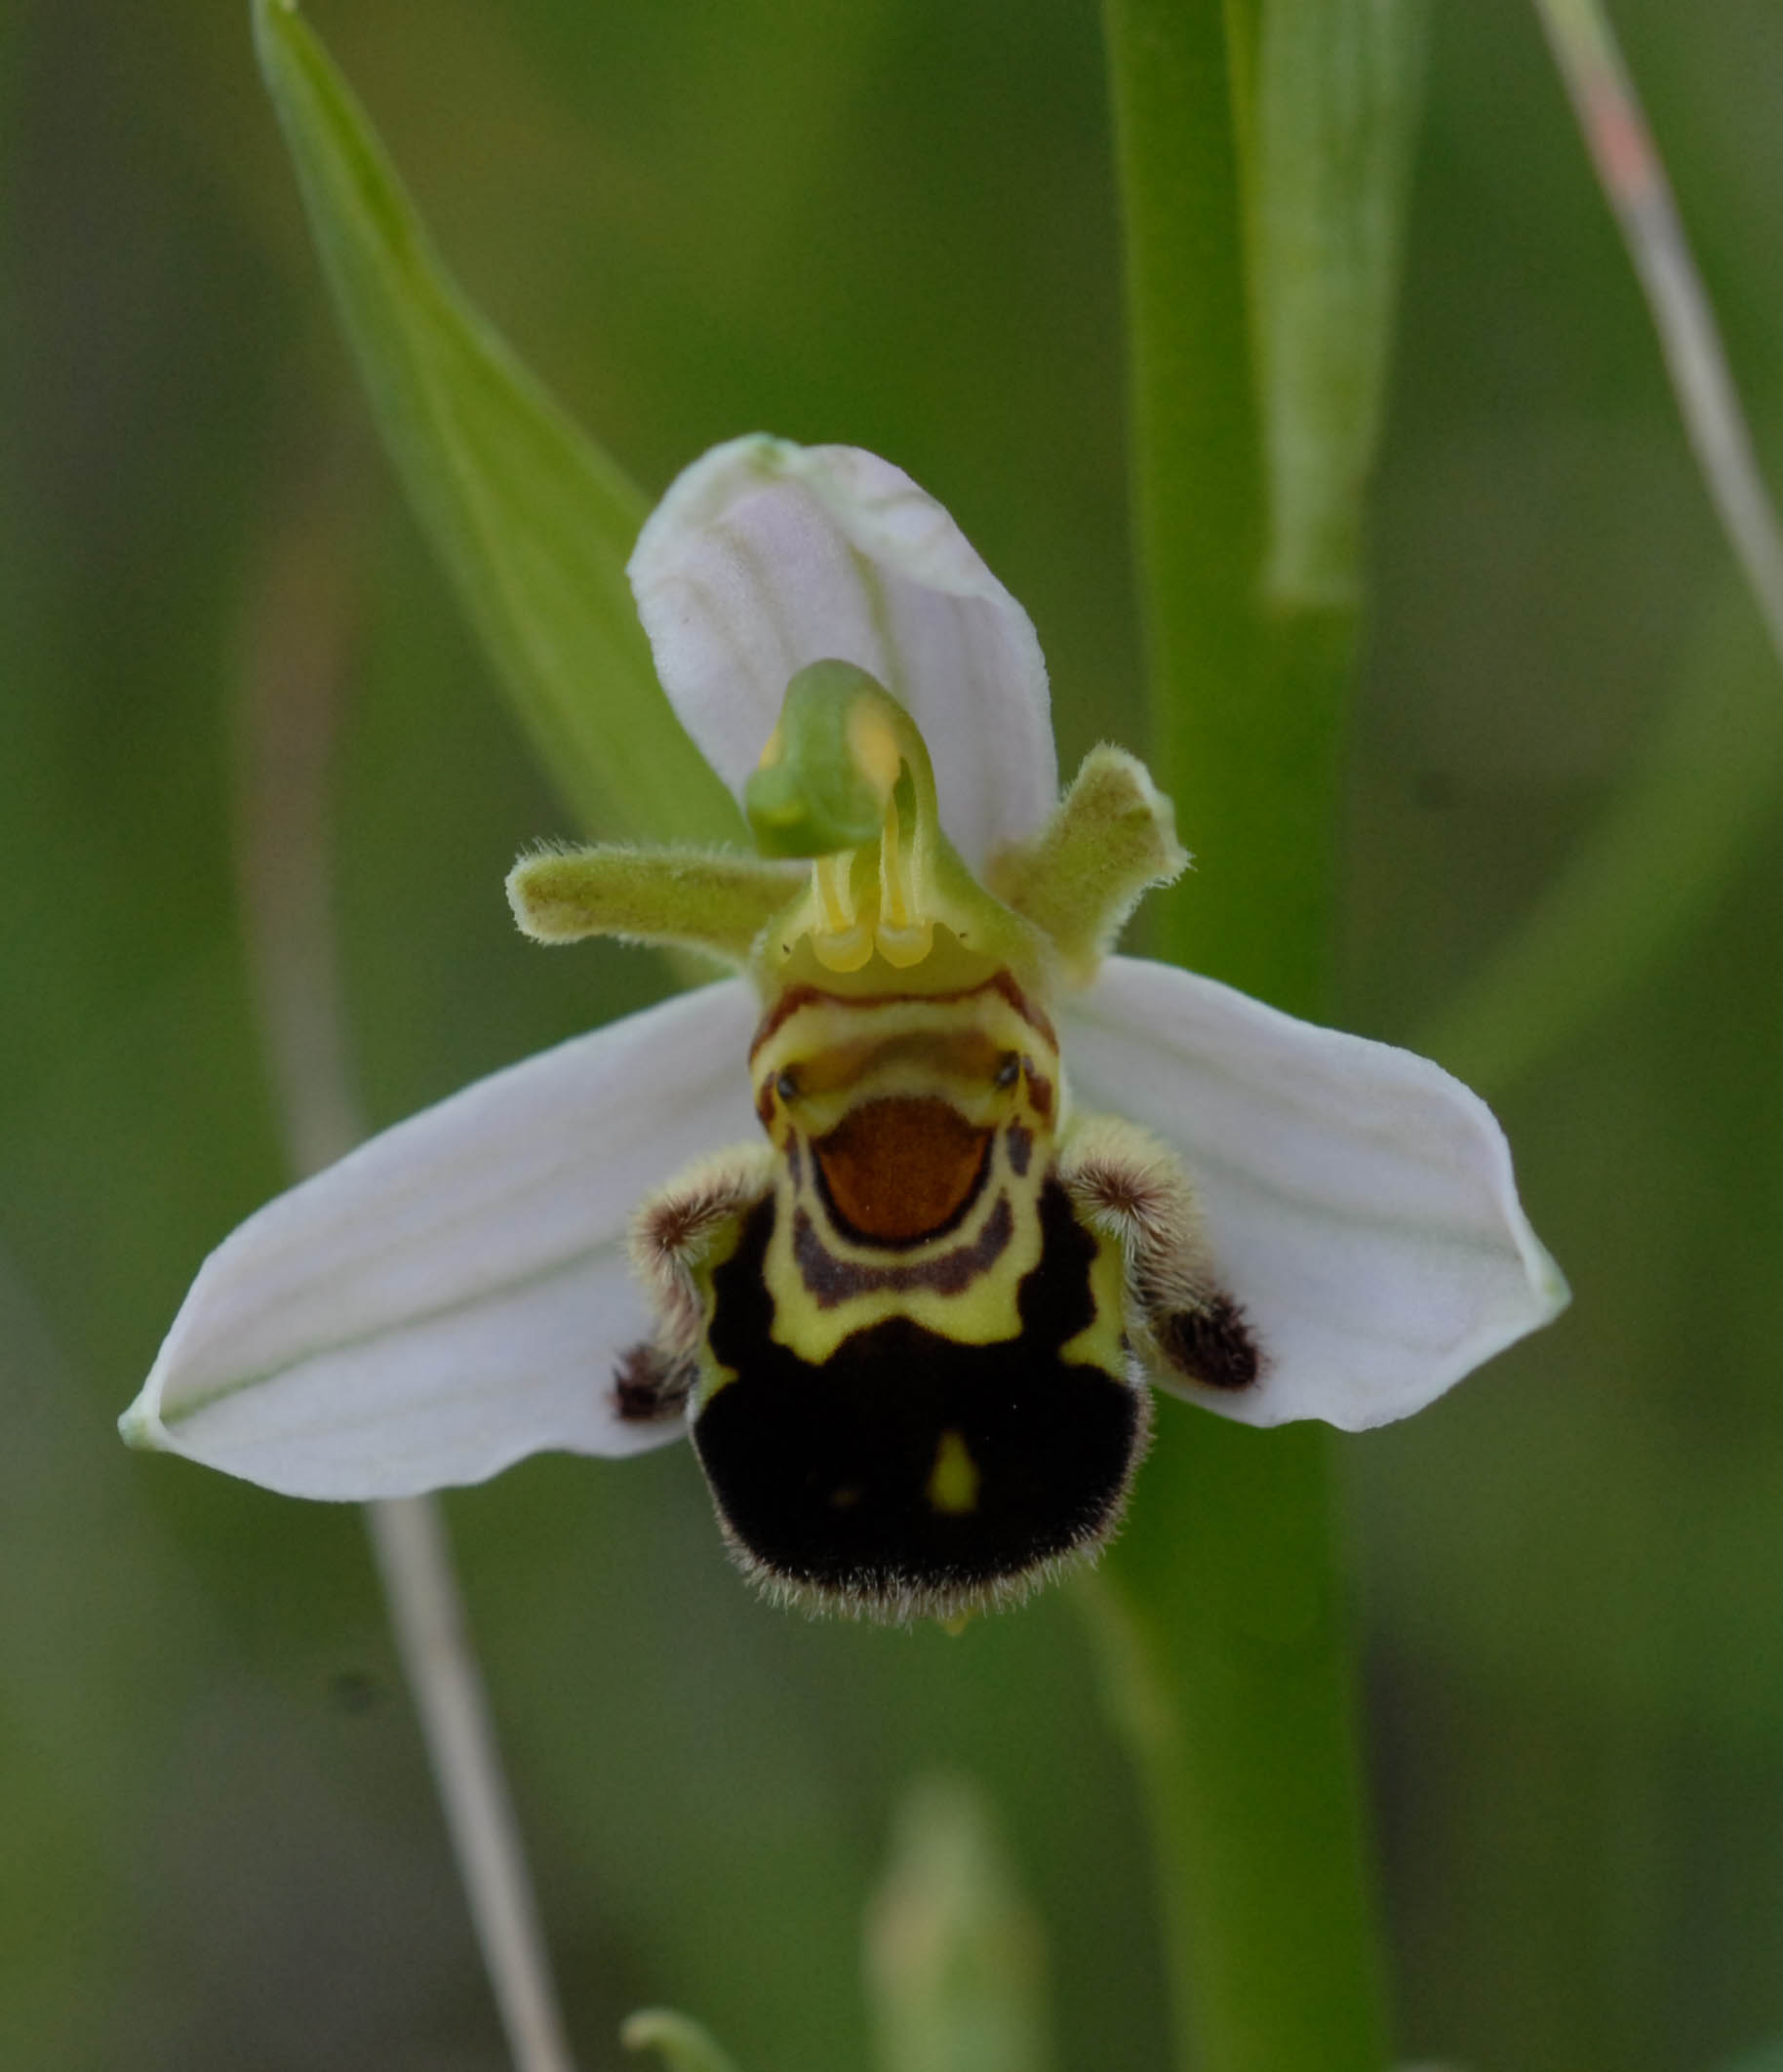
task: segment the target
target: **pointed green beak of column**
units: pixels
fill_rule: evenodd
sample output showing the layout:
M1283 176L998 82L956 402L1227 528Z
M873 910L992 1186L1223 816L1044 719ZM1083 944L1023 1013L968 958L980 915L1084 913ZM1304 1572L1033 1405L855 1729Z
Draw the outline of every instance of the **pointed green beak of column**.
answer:
M745 810L759 852L770 857L815 857L878 842L901 764L922 749L915 728L876 680L852 663L827 659L801 669L788 686L779 721L745 790Z

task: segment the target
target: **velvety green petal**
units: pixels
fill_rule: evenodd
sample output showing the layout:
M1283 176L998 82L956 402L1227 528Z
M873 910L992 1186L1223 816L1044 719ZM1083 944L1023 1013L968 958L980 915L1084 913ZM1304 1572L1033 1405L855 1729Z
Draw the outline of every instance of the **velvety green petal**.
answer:
M562 943L604 935L646 944L697 949L740 968L763 927L806 886L807 870L730 852L603 846L578 850L549 850L520 858L508 875L506 892L519 928L538 942Z
M1128 753L1103 742L1090 752L1058 808L1033 840L1008 850L994 861L989 874L990 890L1046 933L1059 954L1063 976L1071 984L1088 984L1145 891L1175 879L1190 861L1176 838L1172 804L1158 791L1143 765Z

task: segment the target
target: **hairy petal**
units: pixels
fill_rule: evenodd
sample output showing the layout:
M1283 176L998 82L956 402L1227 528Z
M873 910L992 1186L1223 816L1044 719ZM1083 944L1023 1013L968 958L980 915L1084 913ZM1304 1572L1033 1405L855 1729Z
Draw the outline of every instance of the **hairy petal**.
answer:
M505 882L510 906L521 931L540 943L562 943L607 935L635 942L697 949L740 968L747 960L753 943L767 923L804 889L810 871L733 852L603 845L574 849L545 849L518 859Z
M1105 742L1090 749L1066 794L1034 840L1004 851L987 875L991 891L1051 937L1067 983L1089 985L1145 890L1175 879L1190 861L1176 838L1173 809L1135 757Z
M1405 1416L1432 1400L1495 1352L1554 1317L1567 1299L1565 1284L1522 1214L1504 1136L1484 1102L1434 1063L1402 1050L1299 1021L1208 979L1158 963L1115 957L1060 1018L1075 1094L1152 1128L1182 1153L1205 1215L1209 1249L1262 1345L1266 1372L1249 1389L1223 1393L1184 1383L1181 1392L1240 1420L1266 1425L1309 1416L1358 1430Z
M132 1443L168 1449L287 1494L357 1500L482 1480L527 1453L549 1449L620 1455L681 1435L681 1422L633 1427L614 1416L608 1391L615 1356L651 1333L651 1320L625 1267L625 1229L635 1205L684 1162L754 1130L743 1059L759 1007L742 981L729 981L679 997L497 1073L383 1134L250 1217L206 1261L123 1428Z
M1000 847L1030 834L1051 811L1057 786L1045 664L1032 624L940 505L899 469L864 451L839 446L805 448L758 434L718 447L680 475L646 525L630 563L631 579L659 674L679 718L738 797L774 725L789 678L812 662L838 657L867 670L905 704L925 736L935 768L943 825L974 869Z

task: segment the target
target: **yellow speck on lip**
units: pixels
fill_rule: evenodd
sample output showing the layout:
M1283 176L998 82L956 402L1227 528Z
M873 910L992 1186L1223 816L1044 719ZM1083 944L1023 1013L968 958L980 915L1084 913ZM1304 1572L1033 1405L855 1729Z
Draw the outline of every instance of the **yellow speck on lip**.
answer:
M926 1492L933 1509L952 1515L963 1515L975 1509L981 1477L961 1433L951 1428L942 1433Z

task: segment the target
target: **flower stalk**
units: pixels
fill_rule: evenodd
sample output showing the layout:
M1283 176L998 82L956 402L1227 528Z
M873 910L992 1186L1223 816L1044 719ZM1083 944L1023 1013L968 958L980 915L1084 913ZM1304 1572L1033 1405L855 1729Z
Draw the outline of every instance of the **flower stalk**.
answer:
M373 1501L365 1506L368 1527L405 1675L415 1702L480 1947L516 2072L573 2072L574 2063L552 1977L544 1935L473 1640L469 1634L440 1498L424 1495Z
M1401 10L1302 9L1291 4L1185 9L1154 0L1108 0L1105 13L1127 238L1136 506L1162 783L1173 796L1202 864L1192 894L1164 914L1165 952L1302 1014L1327 1004L1344 716L1356 635L1362 494L1378 418L1415 40ZM1374 2072L1386 2059L1380 1947L1356 1744L1355 1669L1334 1538L1333 1454L1328 1435L1306 1426L1262 1434L1202 1418L1185 1432L1169 1411L1148 1476L1159 1502L1135 1516L1092 1592L1114 1711L1137 1762L1152 1810L1183 2063L1210 2072ZM1281 328L1316 305L1327 321Z

